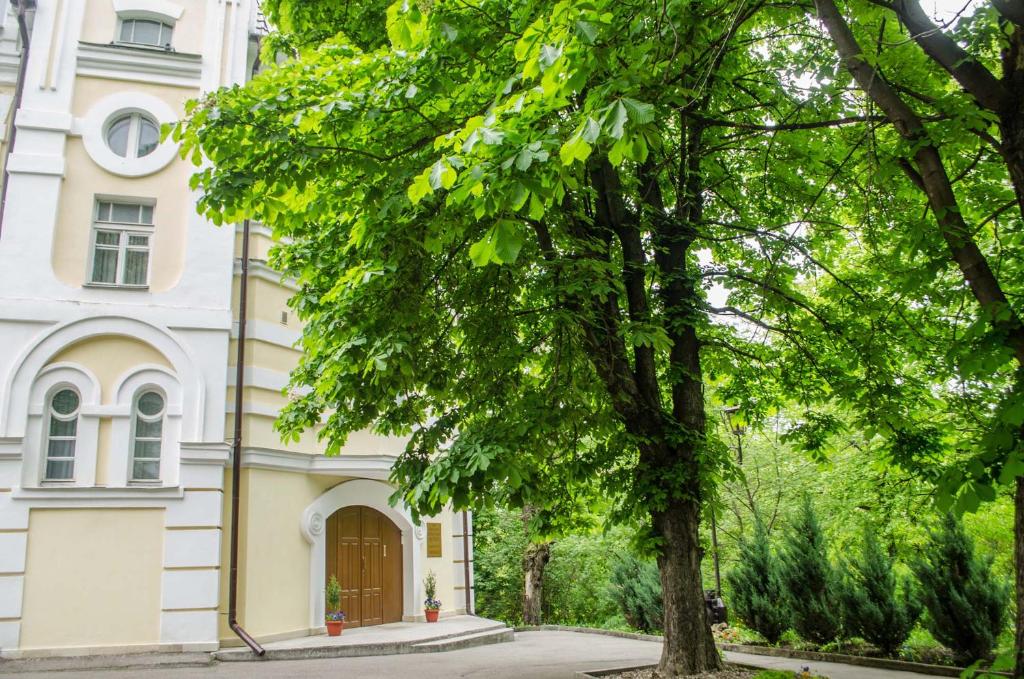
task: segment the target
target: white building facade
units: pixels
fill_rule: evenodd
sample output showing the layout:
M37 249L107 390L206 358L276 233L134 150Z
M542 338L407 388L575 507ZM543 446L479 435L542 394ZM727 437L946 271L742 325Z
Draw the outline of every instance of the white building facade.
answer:
M180 159L173 140L160 141L159 125L179 119L188 100L247 79L255 60L258 11L254 0L36 0L24 14L30 40L19 38L18 0L0 0L0 114L6 115L2 148L8 182L0 227L0 656L181 649L208 650L238 642L227 626L229 496L236 379L240 229L214 226L195 213L197 195L187 187L192 165ZM422 618L422 577L435 571L447 615L471 608L470 537L460 514L450 512L414 525L407 509L389 507L388 469L404 442L367 435L354 436L341 456L325 457L313 433L286 447L272 430L301 329L285 305L293 289L264 264L271 234L252 226L242 398L238 621L259 640L319 633L323 625L323 582L334 573L344 582L355 625ZM400 544L372 577L355 573L345 559L374 554L388 530Z

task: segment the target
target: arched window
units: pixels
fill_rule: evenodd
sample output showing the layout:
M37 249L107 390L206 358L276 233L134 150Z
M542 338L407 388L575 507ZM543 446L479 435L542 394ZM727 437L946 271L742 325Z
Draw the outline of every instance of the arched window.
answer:
M117 42L124 44L150 46L171 49L173 26L164 22L150 19L138 18L122 18Z
M165 401L163 396L155 391L145 391L136 399L132 440L132 481L153 481L160 479L160 459Z
M74 461L80 400L78 393L69 388L61 388L52 394L48 404L47 423L45 481L65 481L74 479Z

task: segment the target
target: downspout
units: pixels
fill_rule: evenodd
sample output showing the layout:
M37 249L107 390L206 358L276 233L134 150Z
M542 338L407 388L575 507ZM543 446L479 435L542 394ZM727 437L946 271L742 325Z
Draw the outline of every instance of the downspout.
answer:
M472 594L472 585L470 559L469 534L470 527L469 526L468 511L462 510L464 561L465 609L467 615L473 615Z
M235 392L233 421L234 427L232 453L232 483L230 537L230 559L228 605L228 626L242 641L248 645L255 655L262 657L266 652L239 624L237 618L238 553L239 533L240 483L242 448L242 421L247 313L247 295L249 252L249 229L250 223L247 218L243 223L240 278L239 323L237 342Z
M26 12L33 0L17 0L17 18L22 45L22 50L13 99L11 105L10 118L8 125L7 145L4 156L4 168L0 193L0 234L2 234L2 229L7 197L9 177L9 162L13 151L17 130L15 123L15 118L21 106L29 56L30 38L28 29Z

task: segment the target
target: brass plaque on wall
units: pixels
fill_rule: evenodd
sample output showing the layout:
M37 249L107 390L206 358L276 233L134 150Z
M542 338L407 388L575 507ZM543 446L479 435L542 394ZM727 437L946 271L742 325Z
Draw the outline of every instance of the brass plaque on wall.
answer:
M426 524L427 530L427 558L442 557L442 544L441 523L429 522Z

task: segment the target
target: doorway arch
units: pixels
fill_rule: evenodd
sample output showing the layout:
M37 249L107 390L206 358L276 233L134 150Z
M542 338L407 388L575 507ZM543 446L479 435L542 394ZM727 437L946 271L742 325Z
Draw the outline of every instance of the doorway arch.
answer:
M393 507L387 502L394 489L389 485L380 481L365 479L355 479L335 486L324 493L308 506L303 513L301 524L302 534L310 545L310 563L309 593L310 629L320 629L324 627L327 537L327 519L342 508L360 506L372 508L383 515L398 528L401 534L402 556L402 604L403 620L417 620L423 613L417 610L416 602L423 598L419 584L423 570L422 559L422 531L417 531L406 506Z

